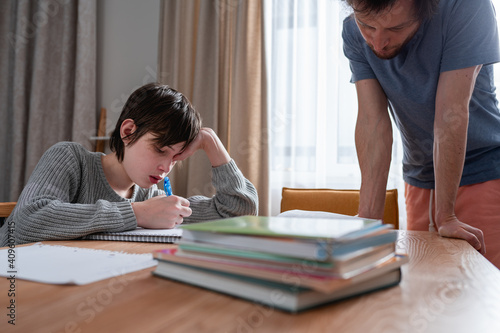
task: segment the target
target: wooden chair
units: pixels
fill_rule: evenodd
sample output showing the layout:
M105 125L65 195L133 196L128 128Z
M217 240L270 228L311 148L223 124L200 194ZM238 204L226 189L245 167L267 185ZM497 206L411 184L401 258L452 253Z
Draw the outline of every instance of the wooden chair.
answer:
M285 187L282 189L281 212L296 209L314 211L323 211L355 216L358 212L359 200L359 190L318 189L296 188L289 188ZM385 223L393 224L395 229L399 229L399 219L398 196L397 189L389 189L386 193L385 207L383 221Z
M9 216L14 208L16 204L16 202L0 202L0 218L5 218Z
M3 226L5 219L10 215L16 204L16 202L0 202L0 227Z
M105 144L108 139L109 141L109 137L106 134L106 124L107 112L106 108L101 108L101 109L98 126L97 131L97 136L91 137L90 139L96 141L95 146L95 152L104 152L105 150Z

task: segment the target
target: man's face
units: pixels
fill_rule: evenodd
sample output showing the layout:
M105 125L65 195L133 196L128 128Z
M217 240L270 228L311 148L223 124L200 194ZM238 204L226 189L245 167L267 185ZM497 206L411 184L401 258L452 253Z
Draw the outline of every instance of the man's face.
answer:
M408 43L418 30L420 23L415 17L414 12L414 4L413 0L398 0L391 9L378 13L373 13L363 14L355 12L354 17L361 33L367 44L372 50L376 56L382 59L391 59L398 55L403 47Z

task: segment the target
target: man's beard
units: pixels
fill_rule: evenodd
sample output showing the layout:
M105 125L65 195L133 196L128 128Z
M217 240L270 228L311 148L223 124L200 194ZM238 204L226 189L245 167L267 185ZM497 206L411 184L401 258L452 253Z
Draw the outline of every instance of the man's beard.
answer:
M414 32L407 37L402 43L387 50L383 49L386 51L390 51L390 53L380 53L374 50L373 45L369 44L368 45L372 51L377 57L381 59L388 60L393 58L400 54L401 50L409 43L414 36L418 30L418 27Z
M369 46L373 53L379 58L384 60L388 60L393 58L397 56L401 51L401 49L408 43L406 43L390 49L394 50L389 53L385 53L383 54L378 52L374 50L373 46L369 44Z

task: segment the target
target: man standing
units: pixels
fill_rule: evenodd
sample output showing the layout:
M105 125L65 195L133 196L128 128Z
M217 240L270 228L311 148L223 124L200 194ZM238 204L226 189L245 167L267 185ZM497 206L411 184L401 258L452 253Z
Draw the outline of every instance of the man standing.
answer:
M353 10L353 14L345 20L343 29L344 51L349 61L358 96L358 116L355 134L356 145L362 178L359 216L378 218L383 216L385 193L391 156L392 130L389 111L400 131L404 147L403 168L408 230L437 230L441 236L465 239L500 269L500 114L496 99L492 64L500 60L498 35L494 10L490 0L344 0Z

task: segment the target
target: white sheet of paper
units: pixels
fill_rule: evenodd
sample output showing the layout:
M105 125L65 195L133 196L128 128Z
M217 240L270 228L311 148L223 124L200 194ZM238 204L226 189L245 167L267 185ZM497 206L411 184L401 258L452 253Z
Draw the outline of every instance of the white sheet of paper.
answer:
M14 275L16 279L22 279L51 284L71 284L80 285L118 276L140 270L157 265L157 261L153 259L152 254L131 254L120 252L62 246L46 245L38 243L30 246L14 247L15 255L9 256L15 260L8 262L8 249L0 249L0 276L8 277Z
M320 211L295 210L290 210L279 214L276 216L283 217L290 217L313 218L337 219L341 218L343 219L348 218L357 219L357 217L335 213Z

